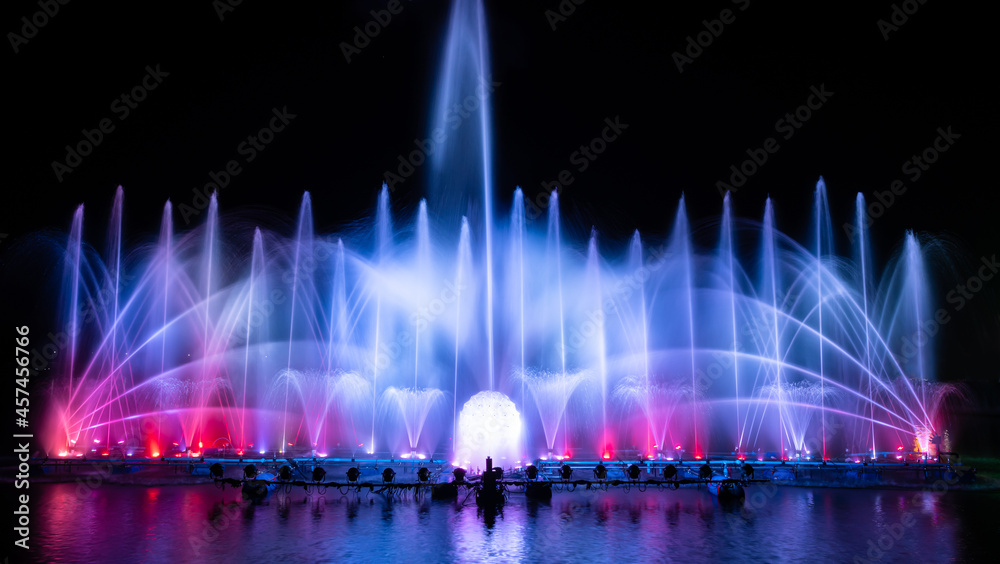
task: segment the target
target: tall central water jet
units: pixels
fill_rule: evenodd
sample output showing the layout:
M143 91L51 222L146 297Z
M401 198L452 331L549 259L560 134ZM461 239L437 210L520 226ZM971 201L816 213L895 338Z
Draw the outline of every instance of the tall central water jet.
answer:
M482 0L456 0L451 11L448 32L432 115L432 140L441 144L429 157L429 193L440 216L455 223L460 217L481 218L480 222L470 221L476 226L475 239L483 242L486 295L485 309L488 357L489 389L495 389L493 244L492 129L489 95L493 87L489 64L488 40ZM454 223L446 227L455 228Z

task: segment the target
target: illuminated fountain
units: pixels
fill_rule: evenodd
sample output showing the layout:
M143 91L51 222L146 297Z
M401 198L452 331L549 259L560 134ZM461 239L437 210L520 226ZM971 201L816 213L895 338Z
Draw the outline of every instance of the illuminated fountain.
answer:
M451 237L428 241L410 226L428 221L424 204L414 219L391 222L386 189L371 229L350 235L313 235L307 193L294 235L223 228L214 198L202 227L176 235L167 222L156 246L125 253L116 248L103 255L81 241L82 207L62 253L66 268L62 307L65 326L78 328L58 360L60 376L53 382L46 436L50 453L69 453L75 445L135 443L151 452L185 451L223 439L239 451L450 456L463 442L462 407L478 392L493 392L524 420L503 429L524 432L509 455L519 460L550 455L615 456L628 450L651 456L679 445L694 457L713 452L804 451L811 442L834 452L885 451L887 445L914 445L925 452L940 427L941 407L954 388L933 382L932 348L918 330L926 314L925 284L913 281L914 263L922 248L910 234L878 286L868 297L854 281L857 269L844 257L816 255L779 232L769 203L763 224L733 218L727 197L720 234L760 241L756 256L738 257L730 244L700 246L690 237L681 200L673 234L659 247L645 252L636 233L622 258L601 256L596 231L582 252L558 239L559 225L524 223L523 237L499 237L498 262L525 267L496 269L494 387L484 366L488 357L485 271L466 220ZM121 245L113 223L111 241ZM821 181L815 197L826 198Z
M293 456L432 456L475 465L488 454L501 466L548 456L618 458L777 452L782 457L816 446L815 455L880 452L905 444L927 452L933 436L943 433L939 408L950 389L934 383L933 345L918 334L928 315L927 243L908 233L898 257L879 273L872 265L864 199L859 195L851 258L836 255L825 185L816 183L812 239L804 246L782 233L771 200L763 201L762 221L738 219L727 194L717 231L692 233L684 200L662 214L672 228L666 239L634 233L620 254L596 227L585 241L564 235L557 192L550 195L546 218L529 222L520 188L508 204L493 197L490 105L480 87L490 77L481 3L459 0L453 12L432 125L447 124L447 109L472 97L478 102L460 127L447 133L427 165L431 194L415 211L393 210L388 187L382 186L370 221L335 234L314 232L311 194L304 194L294 231L256 229L221 213L215 195L206 203L200 227L175 233L173 205L166 203L156 244L129 250L123 247L124 190L116 194L104 252L83 241L83 205L73 217L68 238L56 244L60 265L60 337L44 434L50 456L109 455L120 441L136 456L196 456L223 443L243 452Z

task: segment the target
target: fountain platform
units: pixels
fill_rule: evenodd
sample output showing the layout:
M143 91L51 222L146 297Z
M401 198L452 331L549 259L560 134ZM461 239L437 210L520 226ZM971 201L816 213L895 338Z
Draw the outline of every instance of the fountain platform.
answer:
M387 484L401 491L449 483L475 488L484 474L470 469L465 480L453 482L451 478L455 468L450 462L439 459L359 458L274 458L218 457L214 458L44 459L32 459L31 468L34 478L44 482L73 482L83 477L98 476L103 482L130 485L187 485L211 483L223 480L233 485L246 481L242 470L248 465L254 465L259 472L277 475L284 465L294 469L292 479L282 481L295 486L318 485L310 476L312 469L320 467L331 480L319 482L325 487L380 488ZM747 473L743 468L747 461L714 459L709 462L714 478L743 483L765 482L785 486L870 488L924 488L944 484L961 489L997 489L1000 485L989 479L976 479L976 468L950 462L906 463L870 463L799 461L751 461L752 471ZM497 483L522 491L528 483L550 482L558 491L564 490L635 486L660 488L709 483L700 473L706 462L699 460L670 461L664 460L615 461L587 460L534 460L537 477L530 481L524 467L510 467ZM349 481L345 478L350 468L359 470L355 480ZM212 476L211 469L216 463L223 469L220 476ZM382 473L387 469L392 469L393 479L386 483ZM598 467L604 467L603 478L598 478ZM426 469L425 480L420 479L421 469Z

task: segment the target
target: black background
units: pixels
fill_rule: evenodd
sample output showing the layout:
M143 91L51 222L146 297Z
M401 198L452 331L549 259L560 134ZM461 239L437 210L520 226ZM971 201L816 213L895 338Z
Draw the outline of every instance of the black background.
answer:
M826 178L839 255L851 255L841 224L851 220L856 193L888 190L892 180L904 179L909 189L872 225L875 264L884 266L908 228L956 242L954 271L937 273L933 307L947 307L946 290L973 274L978 259L1000 252L994 160L997 130L993 14L980 5L928 0L886 39L876 22L892 17L892 2L795 4L711 2L694 3L585 1L553 28L545 11L559 11L559 1L486 2L494 80L501 83L493 96L498 210L506 210L516 184L531 198L570 164L570 153L600 134L604 119L619 116L630 128L562 192L569 241L581 246L592 224L615 246L637 228L649 234L667 234L682 192L696 229L722 212L716 184L775 132L775 121L805 102L813 85L835 93L733 197L737 215L760 218L767 195L774 199L779 229L807 242L815 181ZM125 244L131 247L155 238L164 202L191 203L192 191L237 155L237 145L266 124L275 106L298 116L219 196L223 213L248 213L289 231L304 190L311 191L317 231L330 232L371 214L384 172L430 131L428 115L446 29L448 2L403 1L403 9L348 63L341 49L387 2L274 3L244 2L220 18L212 1L193 3L68 3L15 52L8 42L4 47L6 118L5 182L0 224L5 310L17 323L42 327L49 297L30 291L46 271L30 260L31 233L41 229L67 230L75 207L86 204L86 239L101 249L115 187L125 187ZM1000 322L996 307L999 284L991 283L942 331L938 372L941 379L978 381L985 392L996 394ZM58 182L51 165L107 116L117 125L77 169ZM916 183L905 179L901 165L932 144L939 126L962 136ZM735 11L735 20L680 73L672 57L726 8ZM141 82L148 64L170 74L125 120L118 120L108 106ZM21 19L40 11L36 2L5 2L1 21L5 32L21 33ZM419 173L396 188L393 207L410 210L426 191Z

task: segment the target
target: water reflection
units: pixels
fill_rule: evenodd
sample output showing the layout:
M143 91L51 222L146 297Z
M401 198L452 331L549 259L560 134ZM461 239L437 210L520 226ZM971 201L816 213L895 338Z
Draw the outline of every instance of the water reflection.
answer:
M578 561L619 554L622 546L634 547L640 557L651 560L725 558L851 561L857 556L872 561L877 553L882 562L906 558L922 561L966 560L985 556L976 539L996 538L996 521L975 516L990 515L1000 498L998 493L877 491L789 488L759 489L744 502L722 503L703 490L688 489L666 492L562 492L547 501L528 500L515 493L501 510L483 510L470 500L441 501L351 494L328 497L296 491L276 494L260 506L243 501L237 490L219 492L210 486L143 488L106 486L79 496L72 484L43 484L32 509L39 517L32 532L35 562L85 562L113 560L163 562L206 560L302 561L399 559L437 561L527 560ZM114 551L108 549L108 523L117 523Z

